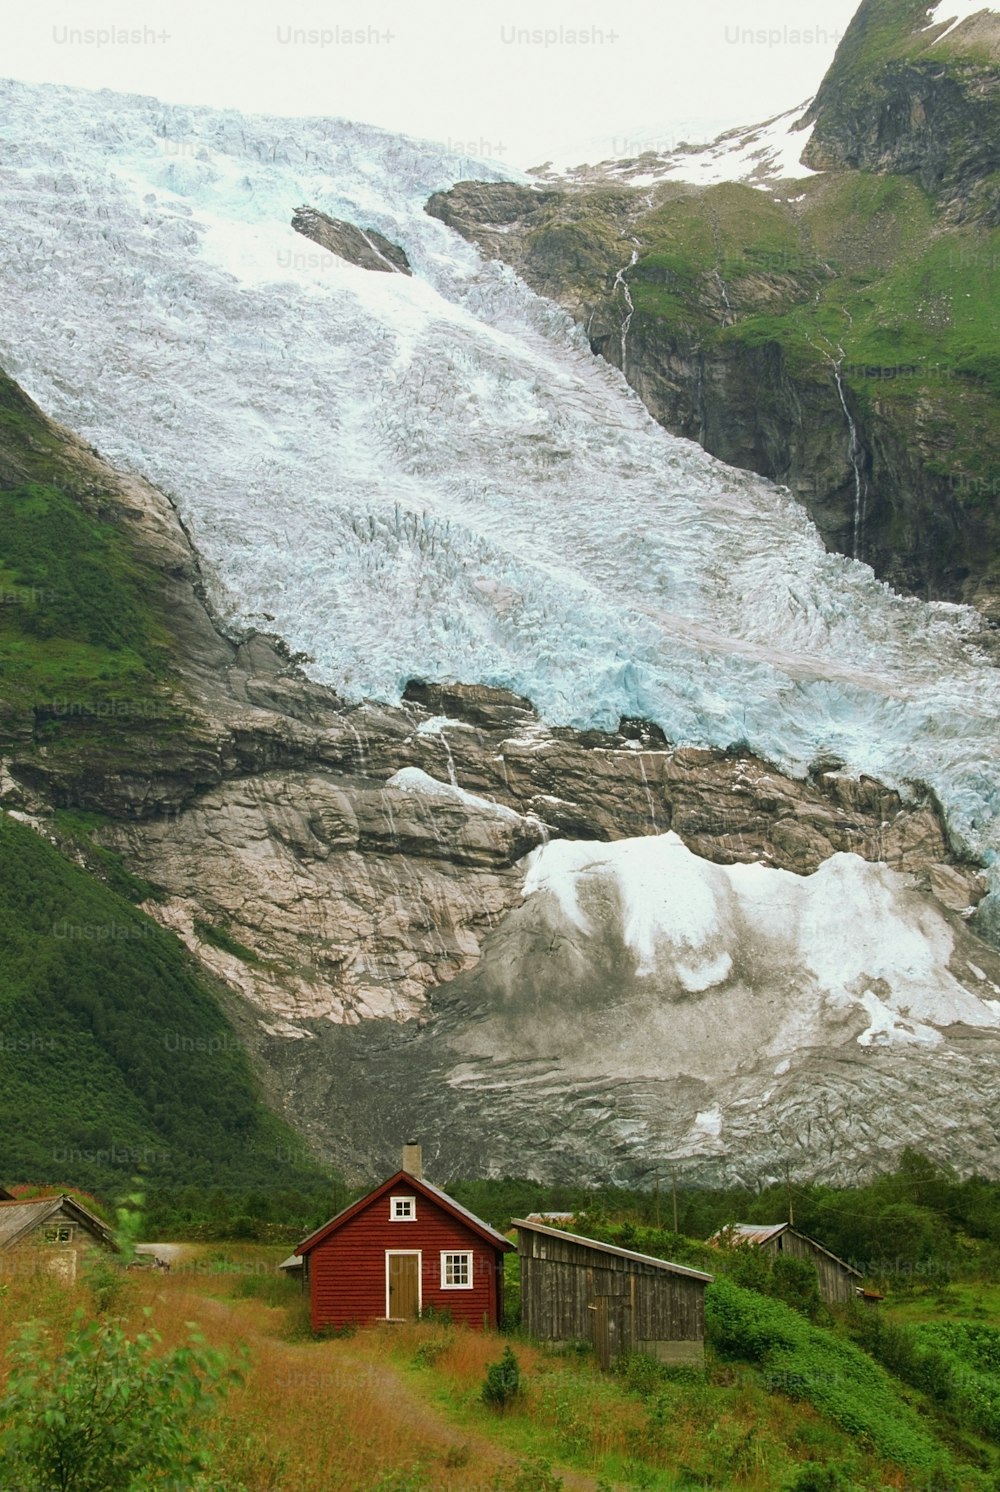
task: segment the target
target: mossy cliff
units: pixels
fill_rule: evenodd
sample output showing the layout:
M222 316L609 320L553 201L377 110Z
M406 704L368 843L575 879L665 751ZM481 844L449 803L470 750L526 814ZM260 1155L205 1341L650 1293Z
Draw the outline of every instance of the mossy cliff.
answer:
M815 125L805 158L820 173L762 188L737 182L701 188L670 180L642 188L604 179L538 186L468 182L431 198L427 210L517 269L537 291L560 301L585 326L592 347L619 368L666 429L699 442L714 456L787 484L808 507L828 547L863 559L896 588L925 597L969 601L1000 621L1000 252L996 50L1000 18L969 21L932 48L943 27L921 33L927 7L896 0L865 0L805 121Z

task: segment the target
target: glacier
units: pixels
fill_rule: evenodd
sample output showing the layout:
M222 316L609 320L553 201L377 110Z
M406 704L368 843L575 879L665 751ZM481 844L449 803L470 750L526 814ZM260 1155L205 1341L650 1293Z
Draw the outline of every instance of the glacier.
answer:
M470 163L432 145L341 120L267 118L55 86L0 82L0 361L37 401L122 468L143 474L171 496L202 555L216 608L232 627L276 632L348 701L398 699L408 678L478 681L529 696L549 724L613 727L624 714L654 720L676 744L747 745L795 775L828 754L901 789L926 782L941 800L956 847L993 867L980 924L1000 926L996 857L1000 842L1000 679L985 647L987 626L972 609L896 596L862 564L826 553L810 520L786 490L724 465L657 426L617 372L592 355L580 327L422 210L428 195L470 175ZM289 226L301 204L382 232L405 249L415 274L370 273L329 256ZM473 172L497 180L495 164Z

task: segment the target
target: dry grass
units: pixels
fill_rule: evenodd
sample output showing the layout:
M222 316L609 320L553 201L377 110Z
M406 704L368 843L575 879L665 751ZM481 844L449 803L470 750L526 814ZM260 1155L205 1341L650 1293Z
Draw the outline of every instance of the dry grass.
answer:
M220 1484L229 1492L484 1492L507 1486L525 1492L543 1482L516 1478L527 1457L543 1457L553 1464L567 1492L596 1492L598 1470L612 1486L670 1490L686 1475L716 1487L772 1492L801 1459L839 1459L845 1452L845 1438L809 1410L739 1379L721 1384L671 1384L646 1399L598 1371L590 1358L574 1353L559 1354L517 1339L512 1342L525 1382L524 1397L512 1410L500 1415L484 1406L479 1395L488 1366L499 1358L508 1339L434 1322L374 1327L345 1338L315 1340L305 1332L301 1296L295 1283L273 1276L274 1250L227 1250L234 1272L218 1273L222 1261L205 1250L172 1274L129 1273L111 1310L133 1332L153 1326L166 1350L187 1341L193 1321L209 1344L247 1362L245 1377L206 1432L217 1452ZM68 1288L53 1281L13 1279L7 1285L0 1314L0 1355L25 1319L44 1319L58 1341L78 1307L93 1311L93 1295L84 1283ZM872 1485L903 1486L889 1470Z

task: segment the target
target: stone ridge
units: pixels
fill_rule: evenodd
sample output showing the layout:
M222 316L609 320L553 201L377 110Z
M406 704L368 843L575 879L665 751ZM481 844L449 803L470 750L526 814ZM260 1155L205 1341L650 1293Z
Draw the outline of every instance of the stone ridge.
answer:
M298 232L332 253L361 268L378 272L413 274L404 250L373 228L363 229L354 224L335 219L313 207L303 206L296 210L291 220L291 226Z

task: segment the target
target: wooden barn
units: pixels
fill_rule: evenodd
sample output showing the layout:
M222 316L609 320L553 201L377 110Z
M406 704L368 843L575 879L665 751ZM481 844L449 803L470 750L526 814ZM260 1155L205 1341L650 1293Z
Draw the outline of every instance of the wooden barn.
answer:
M516 1220L521 1276L522 1324L529 1334L545 1341L593 1341L604 1369L619 1355L635 1352L646 1353L666 1363L702 1364L704 1349L704 1295L712 1275L526 1220Z
M402 1169L323 1225L296 1247L295 1254L303 1261L303 1284L310 1292L313 1329L414 1318L429 1310L448 1311L454 1321L476 1328L497 1327L503 1312L503 1257L514 1246L499 1233L422 1177L420 1146L404 1146Z
M70 1283L77 1279L81 1258L101 1251L119 1253L118 1246L106 1225L85 1207L68 1195L25 1200L10 1198L8 1193L8 1200L0 1200L0 1278L15 1273L52 1273Z
M831 1253L815 1240L799 1232L789 1222L775 1225L736 1224L720 1230L708 1242L717 1247L726 1243L739 1246L759 1247L773 1254L783 1253L812 1262L817 1270L821 1298L828 1304L846 1303L855 1299L862 1279L860 1271Z

